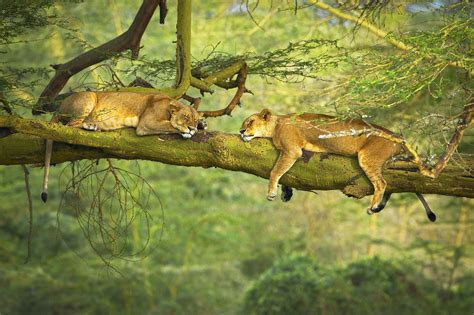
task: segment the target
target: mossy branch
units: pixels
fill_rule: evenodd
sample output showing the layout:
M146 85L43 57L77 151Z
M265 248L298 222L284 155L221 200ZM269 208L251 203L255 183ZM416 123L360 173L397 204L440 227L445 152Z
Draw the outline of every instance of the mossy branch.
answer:
M56 141L52 161L54 163L84 159L111 158L151 160L167 164L208 168L213 167L253 174L267 179L278 154L269 139L256 139L249 143L245 143L236 135L214 132L198 133L190 140L185 140L177 136L154 136L138 137L133 130L129 129L112 132L90 132L37 120L25 119L12 116L0 116L0 128L6 128L17 133L0 139L0 165L13 165L35 163L41 163L44 158L44 137ZM341 190L346 194L359 198L372 193L372 187L360 168L355 158L326 154L306 154L304 159L300 161L282 178L281 183L302 190ZM392 192L411 192L439 194L474 198L474 158L470 157L455 158L438 177L433 180L421 175L413 163L404 161L390 162L385 166L384 175L388 183L388 190Z

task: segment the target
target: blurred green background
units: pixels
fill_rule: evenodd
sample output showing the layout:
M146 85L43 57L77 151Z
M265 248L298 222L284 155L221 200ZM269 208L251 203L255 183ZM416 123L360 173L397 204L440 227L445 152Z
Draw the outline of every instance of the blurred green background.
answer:
M422 206L412 193L394 195L382 213L368 217L365 211L370 197L359 200L347 198L339 192L296 192L290 203L266 202L266 180L242 173L213 169L188 168L141 161L112 161L116 167L139 174L144 179L130 178L132 195L144 195L145 205L125 214L104 207L103 222L84 204L92 199L100 177L89 176L79 197L71 191L71 163L54 166L50 176L50 198L45 205L40 200L42 168L30 168L30 184L33 196L34 218L31 256L26 264L29 209L21 166L0 166L0 314L474 314L474 231L472 227L473 199L427 195L427 200L439 218L434 225L426 219ZM206 1L193 2L192 55L198 61L214 50L228 54L262 53L287 46L289 42L311 38L338 39L343 46L387 45L364 30L353 33L354 27L313 8L300 9L298 13L264 1L253 13L261 28L244 12L240 1ZM100 0L96 1L59 1L46 12L67 20L67 29L51 26L29 31L19 39L30 42L9 45L3 63L22 70L28 67L47 68L49 64L65 62L91 46L96 46L123 32L131 22L141 1ZM284 113L304 110L331 113L335 110L326 106L327 98L315 96L315 92L328 84L326 80L311 79L290 83L256 75L249 77L247 85L256 95L245 95L232 117L209 119L209 129L236 133L245 117L265 107ZM141 54L146 60L174 58L176 7L170 0L166 25L158 25L158 16L154 17L143 37ZM423 95L417 100L375 116L373 121L398 131L421 117L433 103L429 96ZM428 28L426 20L436 24L441 17L422 10L413 15L400 10L383 15L383 27L390 29ZM105 68L77 74L64 91L103 87L111 77ZM405 135L427 153L432 149L433 133L415 128L405 130ZM27 104L37 98L52 71L28 87L15 92L15 97ZM201 105L202 109L221 108L232 98L233 91L219 90L211 96L206 95ZM107 162L84 161L74 165L75 171L88 167L98 170L107 169ZM468 133L460 149L472 154L472 134ZM321 79L343 76L344 68L321 73ZM132 64L126 57L113 62L115 69L126 69ZM118 72L125 83L133 81L133 74ZM146 77L158 86L171 84L173 78L165 82ZM18 106L16 112L28 115L30 108ZM112 185L108 176L105 187ZM446 141L441 133L438 142Z

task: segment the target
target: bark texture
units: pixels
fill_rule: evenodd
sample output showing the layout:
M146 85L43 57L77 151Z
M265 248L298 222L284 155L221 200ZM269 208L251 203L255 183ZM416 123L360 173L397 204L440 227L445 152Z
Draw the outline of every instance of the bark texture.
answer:
M245 172L265 178L269 177L270 171L277 158L278 154L269 139L255 139L245 144L237 135L214 132L198 133L189 140L181 139L180 135L137 137L133 129L126 129L113 132L92 132L36 120L27 119L11 116L0 116L0 129L17 133L9 136L9 132L3 132L5 137L0 139L0 165L39 163L44 162L44 138L56 140L52 160L52 164L82 159L111 158L147 160L176 165L204 167L216 167L228 170ZM373 192L370 183L359 167L356 158L327 154L316 154L308 153L281 179L280 183L302 190L340 190L348 195L360 198ZM416 192L426 194L439 194L474 198L474 157L468 156L453 159L443 172L434 180L419 174L417 167L412 162L400 161L387 163L384 170L384 176L388 184L387 190L393 192Z

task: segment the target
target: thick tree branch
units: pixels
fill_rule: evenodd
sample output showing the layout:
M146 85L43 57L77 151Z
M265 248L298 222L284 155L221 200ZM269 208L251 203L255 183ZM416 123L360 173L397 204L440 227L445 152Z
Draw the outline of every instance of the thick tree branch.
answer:
M215 132L211 133L199 133L190 140L185 140L172 136L161 137L156 136L138 137L134 134L134 130L121 130L114 132L91 132L40 121L8 116L0 116L0 128L8 128L20 134L16 134L0 139L0 165L40 163L44 160L44 138L67 143L72 145L56 143L52 161L54 163L84 159L106 158L138 159L156 161L168 164L188 166L213 167L244 172L267 178L277 157L277 152L268 139L256 139L249 143L243 143L238 136ZM371 185L360 169L355 158L324 154L305 154L306 158L299 162L282 178L281 183L301 190L340 190L348 195L362 197L372 193ZM441 194L474 198L474 158L470 156L456 159L434 180L421 175L413 163L401 161L386 164L384 175L388 183L388 190L392 192L411 192Z
M176 58L177 65L176 68L176 89L180 96L184 94L190 86L191 78L191 28L192 22L191 20L192 16L191 12L192 12L191 0L178 0L177 33Z
M130 49L132 52L132 58L137 58L139 51L141 38L158 5L165 6L166 1L154 0L144 0L132 23L128 30L124 33L110 41L86 52L63 64L51 65L56 71L54 76L41 94L37 105L33 110L33 114L37 115L45 112L54 110L50 105L51 101L57 96L66 84L70 77L90 66L98 63L109 58L115 54ZM162 10L159 13L163 14L166 12ZM160 17L164 19L164 15Z

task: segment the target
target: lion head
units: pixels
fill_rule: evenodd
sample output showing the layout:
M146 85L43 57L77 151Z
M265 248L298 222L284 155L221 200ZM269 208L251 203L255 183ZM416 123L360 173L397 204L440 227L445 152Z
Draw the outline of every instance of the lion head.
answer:
M173 127L179 131L183 138L187 139L192 137L197 131L199 127L201 116L197 111L197 110L190 106L179 106L176 104L170 103L169 111L171 116L170 118L170 122Z
M268 109L263 109L260 113L252 115L245 119L242 125L240 132L242 140L247 142L257 137L271 137L273 130L272 124L270 124L271 119L272 115L271 111Z

